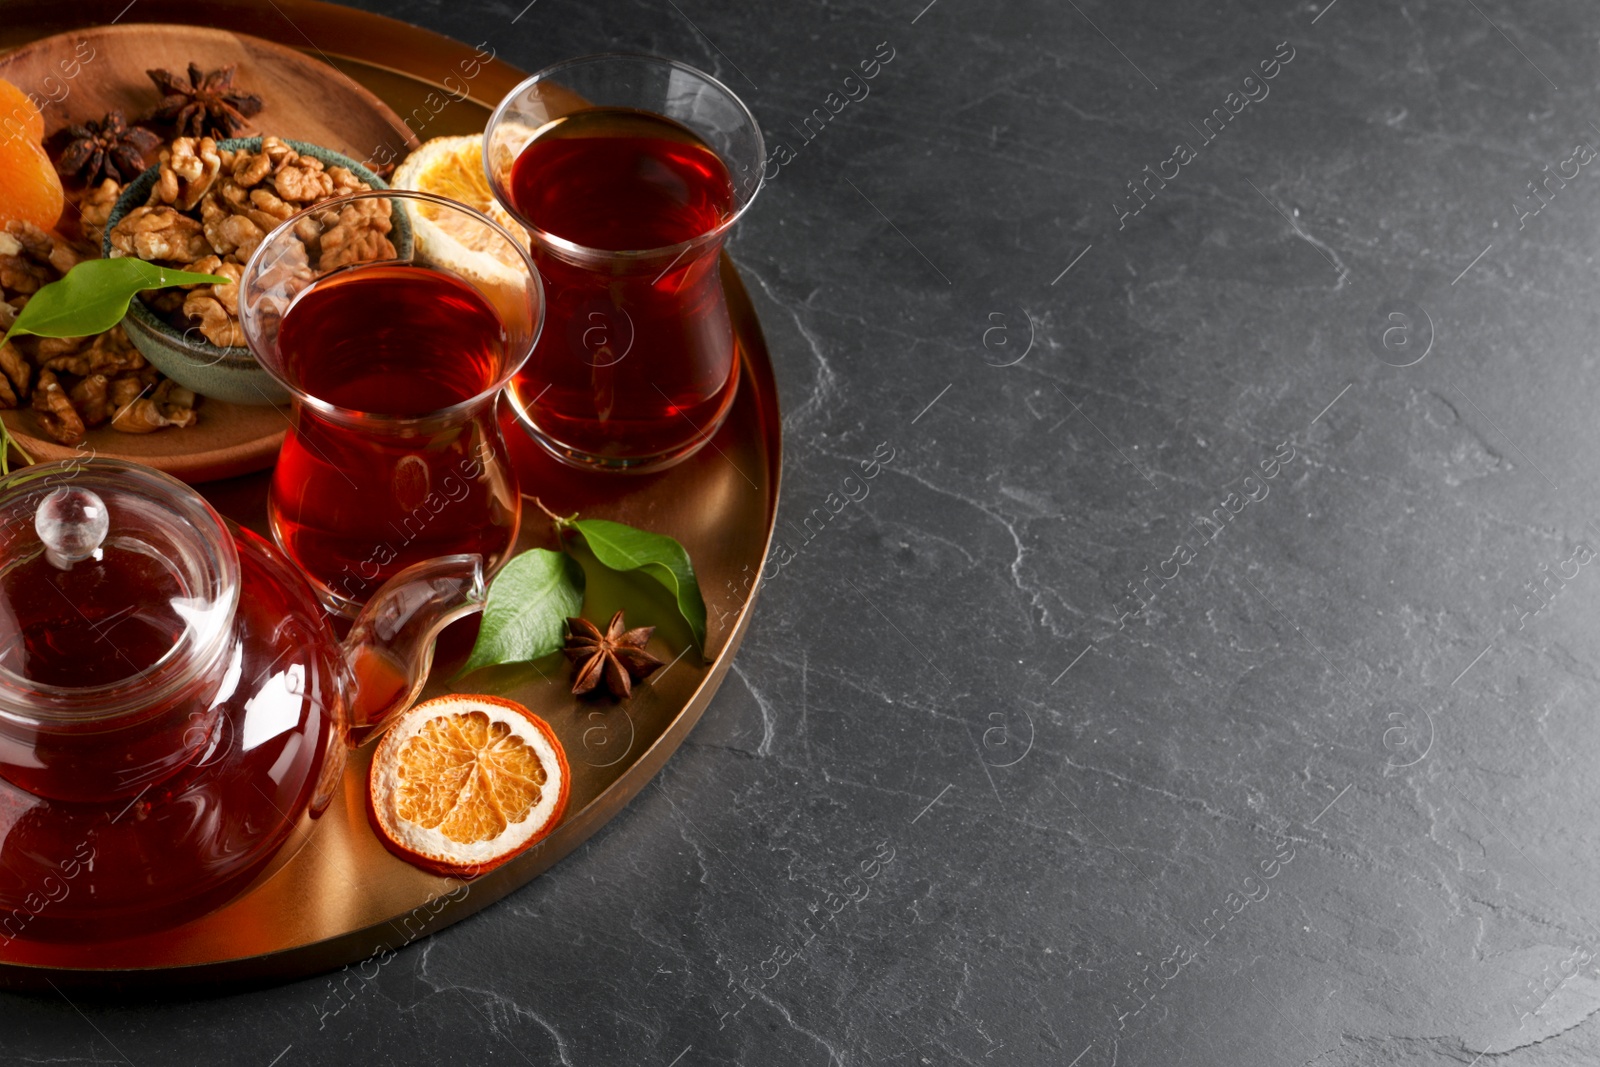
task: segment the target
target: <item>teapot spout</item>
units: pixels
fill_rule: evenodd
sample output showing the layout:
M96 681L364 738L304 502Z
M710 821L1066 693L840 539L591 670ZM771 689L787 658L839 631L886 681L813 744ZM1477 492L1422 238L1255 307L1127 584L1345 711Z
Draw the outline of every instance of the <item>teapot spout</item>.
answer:
M435 638L446 625L483 608L488 593L482 557L476 554L442 556L407 567L380 587L357 617L343 645L349 670L348 703L352 744L361 744L413 703L426 681L432 662Z

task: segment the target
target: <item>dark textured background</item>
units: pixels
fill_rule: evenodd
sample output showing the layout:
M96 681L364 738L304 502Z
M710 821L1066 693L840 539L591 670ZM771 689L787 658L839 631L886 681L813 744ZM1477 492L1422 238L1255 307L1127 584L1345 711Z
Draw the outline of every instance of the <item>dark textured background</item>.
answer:
M1600 1060L1596 699L1600 576L1579 564L1597 544L1594 311L1600 171L1586 166L1534 217L1527 184L1599 136L1600 14L1580 0L1201 4L958 0L760 4L708 1L480 3L406 1L370 5L535 68L571 54L622 47L684 57L726 78L779 140L884 41L896 58L778 174L733 243L766 326L782 383L787 451L781 530L797 553L764 592L748 642L705 720L652 787L587 846L513 898L383 964L242 996L120 1010L0 997L0 1059L7 1064L562 1064L570 1067L756 1065L1578 1065ZM1264 488L1143 610L1128 593L1232 493ZM1192 128L1287 40L1295 58L1208 146ZM807 543L797 528L881 441L895 452L886 471ZM1135 217L1126 184L1183 138L1200 154ZM1578 571L1538 615L1525 582ZM1241 482L1282 445L1293 457L1270 482Z

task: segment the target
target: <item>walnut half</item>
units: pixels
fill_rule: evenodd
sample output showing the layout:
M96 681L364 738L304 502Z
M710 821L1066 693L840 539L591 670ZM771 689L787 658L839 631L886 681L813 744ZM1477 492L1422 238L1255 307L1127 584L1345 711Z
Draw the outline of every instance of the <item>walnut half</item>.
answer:
M387 236L392 227L389 200L376 198L344 205L339 210L336 221L321 234L318 270L328 271L352 264L395 258L397 252Z
M85 424L72 404L69 395L61 385L54 372L46 370L41 372L33 393L32 405L36 418L46 435L61 444L75 445L84 439Z
M161 155L159 176L148 201L150 205L168 204L185 211L192 209L209 189L221 170L222 162L214 138L177 138Z
M201 223L169 206L154 207L147 205L136 208L118 222L111 232L112 257L135 256L140 259L178 264L190 263L210 253Z
M114 207L122 192L122 185L110 178L105 178L99 186L85 190L79 201L80 228L85 238L99 249L104 228Z
M140 396L117 409L112 421L112 428L125 433L142 434L156 431L169 426L180 428L194 425L198 418L194 408L197 398L193 392L178 385L170 380L164 380L148 396Z

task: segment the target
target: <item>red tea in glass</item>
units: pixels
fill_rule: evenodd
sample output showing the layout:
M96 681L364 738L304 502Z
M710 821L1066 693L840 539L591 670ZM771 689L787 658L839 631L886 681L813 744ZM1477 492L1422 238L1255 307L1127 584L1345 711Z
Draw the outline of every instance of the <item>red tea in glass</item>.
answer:
M491 572L510 555L517 537L521 498L492 409L500 389L525 359L538 332L538 280L516 240L469 208L422 194L391 191L379 195L406 212L394 258L297 278L292 253L274 256L274 243L297 247L297 227L288 222L262 243L241 284L246 297L266 291L241 318L259 360L295 397L296 415L280 455L269 495L269 521L278 544L313 579L327 604L351 615L384 581L413 563L446 555L479 554ZM503 260L483 251L491 240L503 244Z
M738 386L736 351L715 249L599 271L534 242L532 256L549 286L552 327L511 386L514 398L548 437L578 452L596 456L667 455L720 422ZM517 214L537 228L578 245L611 252L676 246L715 229L734 212L733 186L721 159L690 130L663 117L626 109L594 109L559 118L520 154L511 174L511 193Z
M341 411L334 416L306 403L279 457L272 488L271 517L276 540L299 565L343 597L363 602L383 581L410 564L442 555L477 552L492 561L504 556L517 537L517 486L503 467L497 438L479 419L429 420L422 417L469 402L493 386L505 361L502 326L495 311L474 288L446 274L410 265L358 267L318 280L297 299L283 319L277 341L285 377L305 393ZM374 417L361 426L350 425L350 412Z
M688 127L662 116L629 108L595 108L572 113L552 122L523 150L512 169L510 190L517 212L542 230L583 246L611 251L665 247L693 239L717 227L735 212L733 181L720 157Z
M719 257L729 227L751 201L760 183L760 132L741 103L720 84L691 68L645 57L609 56L570 61L527 81L502 103L486 135L486 158L497 198L529 230L533 260L545 281L550 308L546 330L529 362L509 385L519 416L536 440L559 457L579 465L636 470L662 469L694 453L717 431L738 390L739 356L721 280Z

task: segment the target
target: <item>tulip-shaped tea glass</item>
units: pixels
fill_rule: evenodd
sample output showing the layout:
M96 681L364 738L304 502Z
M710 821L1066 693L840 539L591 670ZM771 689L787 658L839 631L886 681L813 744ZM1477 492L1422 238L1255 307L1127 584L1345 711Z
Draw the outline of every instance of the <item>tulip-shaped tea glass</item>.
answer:
M290 392L295 410L269 492L269 521L276 542L310 577L325 604L351 616L377 587L410 564L444 555L481 554L490 573L512 553L520 519L520 495L494 411L499 392L533 351L543 320L541 281L521 243L492 220L452 200L415 192L381 190L325 201L279 225L252 255L239 284L241 320L248 344L263 367Z
M549 322L534 355L508 390L529 433L550 452L573 465L642 471L661 469L688 457L710 440L730 409L738 384L739 358L719 270L719 254L730 228L751 204L762 184L764 149L761 131L747 107L721 82L684 64L653 57L611 54L567 60L528 78L500 103L485 133L484 164L495 198L527 230L534 259L547 288Z

